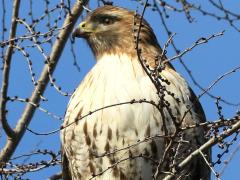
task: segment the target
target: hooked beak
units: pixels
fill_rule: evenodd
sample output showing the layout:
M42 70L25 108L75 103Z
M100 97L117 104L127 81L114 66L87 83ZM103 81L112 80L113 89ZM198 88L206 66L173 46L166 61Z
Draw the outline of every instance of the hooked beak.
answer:
M84 21L82 22L81 22L79 26L76 28L74 30L72 34L72 37L75 38L75 37L80 38L87 38L92 31L91 28L87 27L87 23Z

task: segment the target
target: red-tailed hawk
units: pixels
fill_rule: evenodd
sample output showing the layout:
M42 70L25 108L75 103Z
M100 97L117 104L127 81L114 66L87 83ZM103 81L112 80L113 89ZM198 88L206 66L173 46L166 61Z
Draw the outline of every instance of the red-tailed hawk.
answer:
M176 132L177 129L205 121L205 115L196 97L186 82L173 68L169 62L160 72L161 92L157 92L156 87L152 82L141 65L136 50L136 33L141 17L133 12L119 7L105 6L97 9L88 15L84 21L76 28L73 34L76 37L81 37L86 39L96 58L97 62L81 83L72 96L67 110L61 134L63 157L63 179L94 179L109 180L126 179L147 180L152 179L158 169L157 179L163 179L172 172L176 164L180 162L195 149L205 142L204 131L201 127ZM141 55L150 69L154 69L156 65L156 57L160 56L162 52L153 31L147 22L143 19L140 36L139 47L141 51ZM199 155L184 169L176 173L174 179L210 180L210 171L203 159ZM184 113L192 106L188 114ZM168 144L170 148L166 151Z

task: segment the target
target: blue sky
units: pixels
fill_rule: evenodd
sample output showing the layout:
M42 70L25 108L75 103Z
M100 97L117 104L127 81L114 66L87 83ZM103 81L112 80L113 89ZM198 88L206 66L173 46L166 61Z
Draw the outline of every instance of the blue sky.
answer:
M174 40L179 49L183 50L189 47L197 40L201 37L207 37L215 33L225 30L224 36L218 37L206 44L197 47L182 58L192 72L198 83L202 86L206 88L212 84L219 76L235 67L240 65L240 56L239 51L240 33L235 30L226 22L222 21L218 21L211 17L203 16L196 11L191 14L195 19L193 23L189 23L186 19L183 13L168 12L169 16L167 23L172 32L176 33ZM62 90L71 93L77 86L85 75L94 64L95 59L86 42L82 39L77 39L74 45L74 49L77 57L77 61L81 69L80 73L73 64L73 58L70 49L70 43L67 44L56 69L53 76L56 79L56 83L62 87ZM11 72L9 96L18 96L24 98L30 96L33 86L29 74L26 61L20 52L16 52L13 57ZM60 146L59 134L47 136L37 136L27 132L16 151L14 156L25 154L35 149L50 149L56 152L59 150ZM220 96L225 99L233 103L240 103L240 88L239 81L240 73L237 72L221 80L210 92L216 96ZM53 88L49 86L44 95L48 100L48 102L42 102L41 106L50 112L63 117L69 98L61 95ZM37 110L29 128L39 132L47 132L59 128L62 122L52 118ZM166 42L168 38L161 23L160 16L148 8L145 17L153 28L157 36L159 42L162 46ZM218 119L217 111L215 100L206 95L200 99L206 114L208 120L213 120ZM33 67L37 79L44 64L44 60L41 54L34 47L25 49L30 53L30 57L33 62ZM8 104L8 118L11 124L14 124L19 118L24 107L24 103L14 102ZM238 153L234 157L221 179L238 179L238 170L240 154ZM30 173L25 176L31 179L45 179L54 173L60 171L60 167L54 167L49 169L34 173ZM179 73L185 77L196 94L200 94L201 90L195 86L191 79L177 59L173 63ZM21 0L20 18L26 18L27 23L32 21L28 14L29 10L29 1ZM221 103L223 115L228 118L233 116L239 108L239 106L231 106ZM38 1L33 1L33 14L35 18L44 13L44 1L40 0ZM123 0L120 2L116 1L114 5L119 5L134 10L137 8L141 13L142 9L135 1ZM7 9L6 20L7 27L9 27L11 11L11 1L7 1L6 5ZM228 2L228 7L234 11L239 12L239 2ZM46 21L37 25L37 29L42 32L47 32ZM201 4L205 9L213 10L213 12L221 14L213 8L206 2ZM27 32L25 28L20 24L17 35L20 36ZM167 51L167 56L171 57L176 54L170 46ZM44 45L45 54L50 54L51 45ZM1 137L0 142L0 147L4 146L4 136L2 130L0 130ZM213 155L213 160L216 159L216 154L220 152L219 148L214 148ZM53 7L60 1L56 0L51 0L49 7ZM57 10L52 16L51 23L58 15ZM33 157L26 162L30 162L39 159L39 157ZM231 151L239 144L238 140L230 149ZM21 46L26 46L31 43L27 40ZM90 7L94 9L96 7L96 3L91 3ZM227 153L223 159L227 159L231 153ZM220 170L223 164L215 167ZM0 14L2 14L2 9L0 6ZM60 26L63 21L59 21ZM2 27L2 22L0 22L0 27ZM19 162L23 162L22 158Z

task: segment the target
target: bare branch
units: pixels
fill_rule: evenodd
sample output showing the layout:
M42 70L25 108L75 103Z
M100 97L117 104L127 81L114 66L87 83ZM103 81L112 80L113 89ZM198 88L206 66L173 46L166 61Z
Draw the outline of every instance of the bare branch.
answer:
M164 63L170 62L183 56L190 51L193 50L196 46L209 42L209 40L210 40L217 37L224 35L224 31L221 32L216 34L214 34L206 38L203 37L197 40L191 47L187 48L182 52L175 56L164 61Z
M9 138L13 138L15 135L14 131L12 130L7 121L6 116L6 110L7 96L9 81L9 77L11 62L13 52L13 48L14 42L10 42L10 43L5 56L4 58L3 75L2 85L0 97L0 120L2 124L2 126ZM17 20L19 11L20 1L21 0L15 0L13 6L12 22L10 34L9 39L13 39L15 37L17 28Z
M68 14L65 20L63 26L66 28L63 28L60 32L60 33L53 46L51 54L49 58L49 64L46 64L44 68L38 81L38 85L35 88L29 101L35 104L39 104L40 98L40 94L41 96L44 92L46 87L49 81L49 74L52 74L58 62L65 45L70 34L78 18L81 14L83 10L83 9L82 5L86 5L88 2L88 0L79 1L77 0L75 4L72 9L72 12ZM31 105L32 104L27 104L22 116L19 120L16 126L15 130L16 134L16 138L12 139L8 139L8 140L5 146L2 150L0 154L0 161L4 162L8 161L15 150L26 130L26 128L29 124L30 123L36 109L36 107Z
M233 126L215 137L213 137L210 139L204 144L196 150L194 151L180 163L179 164L176 169L179 171L180 171L187 165L191 162L193 158L194 158L200 154L200 152L202 152L210 148L216 144L220 141L224 139L225 139L233 134L238 132L240 128L240 122L238 121L237 123L233 125ZM165 180L169 180L174 179L174 175L168 175L168 176L163 179ZM237 119L240 119L240 116L238 116ZM175 173L177 173L176 171Z

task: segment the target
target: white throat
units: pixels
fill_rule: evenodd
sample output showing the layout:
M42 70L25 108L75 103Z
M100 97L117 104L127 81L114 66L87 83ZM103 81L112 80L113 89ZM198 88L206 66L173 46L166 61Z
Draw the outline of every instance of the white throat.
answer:
M116 78L118 77L122 79L127 78L126 81L129 80L135 80L141 77L146 75L137 57L136 58L130 57L126 54L118 54L120 55L114 54L105 54L98 59L97 62L96 66L93 68L99 68L101 69L101 73L104 73L105 75L109 74L113 75L114 74ZM109 77L112 78L114 77Z

